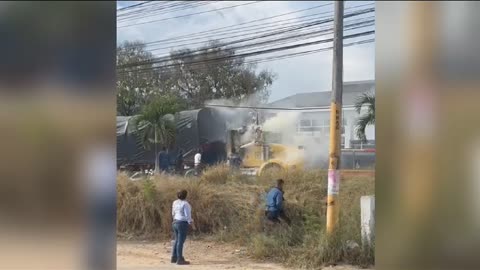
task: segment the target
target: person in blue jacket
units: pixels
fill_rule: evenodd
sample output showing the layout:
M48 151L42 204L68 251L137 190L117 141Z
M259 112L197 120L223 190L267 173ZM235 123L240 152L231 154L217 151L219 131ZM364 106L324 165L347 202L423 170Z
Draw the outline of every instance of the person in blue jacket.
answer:
M271 189L267 194L266 199L266 212L265 212L267 219L275 223L280 223L280 219L284 221L290 225L291 222L289 218L285 215L284 210L284 196L283 187L284 183L283 179L277 179L276 182L276 186Z

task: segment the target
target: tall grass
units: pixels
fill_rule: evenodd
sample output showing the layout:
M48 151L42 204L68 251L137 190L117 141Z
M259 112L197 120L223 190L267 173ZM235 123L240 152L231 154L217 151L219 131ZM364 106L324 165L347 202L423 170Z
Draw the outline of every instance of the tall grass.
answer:
M374 179L367 177L347 178L342 181L340 200L341 205L340 224L337 233L328 239L325 235L327 182L325 171L293 171L285 172L280 175L267 175L260 177L246 176L231 172L227 166L218 166L208 170L199 178L189 178L160 176L152 180L131 182L126 175L119 175L117 189L118 193L117 204L118 214L117 227L118 233L158 239L171 237L171 202L176 199L176 191L182 188L188 189L188 199L193 209L193 217L198 229L194 234L202 236L208 235L219 241L232 241L245 246L252 257L259 259L268 259L299 267L314 268L327 264L338 263L347 263L366 266L374 263L373 248L362 248L360 228L360 196L374 195ZM275 179L280 177L285 180L286 214L293 220L290 227L283 225L270 228L264 233L264 194L273 184ZM357 242L361 247L353 248L347 243Z

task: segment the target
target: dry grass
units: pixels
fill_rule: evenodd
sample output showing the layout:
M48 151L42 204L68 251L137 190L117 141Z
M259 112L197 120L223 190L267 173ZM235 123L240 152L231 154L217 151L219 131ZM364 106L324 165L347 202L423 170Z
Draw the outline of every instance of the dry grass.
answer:
M197 236L211 236L220 241L234 241L247 247L251 256L260 259L269 259L307 268L315 268L325 264L342 262L366 266L374 263L373 249L349 249L346 244L348 240L361 244L360 227L360 196L374 194L374 179L367 177L348 178L342 181L340 202L342 206L340 227L336 236L326 239L325 234L325 220L327 184L326 171L294 171L286 172L281 175L270 175L259 177L251 177L233 173L225 165L208 169L201 178L186 178L161 176L156 179L132 182L124 175L119 175L117 190L118 194L117 205L118 212L117 229L119 233L148 238L164 238L171 237L171 203L175 198L177 189L186 188L189 193L187 199L193 207L193 217L198 228ZM280 226L267 234L262 231L263 227L264 194L278 177L282 177L285 181L286 214L292 219L292 227Z

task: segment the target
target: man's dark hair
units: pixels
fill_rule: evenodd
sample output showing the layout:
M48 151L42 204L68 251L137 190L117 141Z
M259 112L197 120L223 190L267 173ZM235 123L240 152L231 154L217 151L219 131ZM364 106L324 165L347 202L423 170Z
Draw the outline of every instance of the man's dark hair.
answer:
M283 184L284 184L284 180L282 179L277 179L276 181L276 185L279 186Z
M162 147L162 151L166 151L166 147Z
M177 192L177 198L181 200L185 200L187 196L188 192L185 190L179 190L181 191Z

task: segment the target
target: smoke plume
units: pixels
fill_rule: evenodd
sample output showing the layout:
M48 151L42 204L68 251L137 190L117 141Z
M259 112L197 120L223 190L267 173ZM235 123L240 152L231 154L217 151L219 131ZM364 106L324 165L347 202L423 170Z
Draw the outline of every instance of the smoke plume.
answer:
M304 147L304 153L305 163L307 167L325 167L328 161L328 144L329 140L328 136L324 136L310 132L298 132L298 124L302 116L302 111L265 110L263 109L259 110L239 108L221 107L215 107L220 114L227 119L227 129L237 129L246 128L246 132L242 138L242 143L253 141L255 125L256 115L258 111L261 128L264 132L277 134L275 142L296 148L300 147ZM246 107L253 107L258 106L258 102L254 95L239 102L225 99L213 100L206 102L206 106L212 105L223 106ZM287 157L292 160L296 158L293 154ZM289 107L287 104L283 107ZM266 107L266 104L261 107Z

